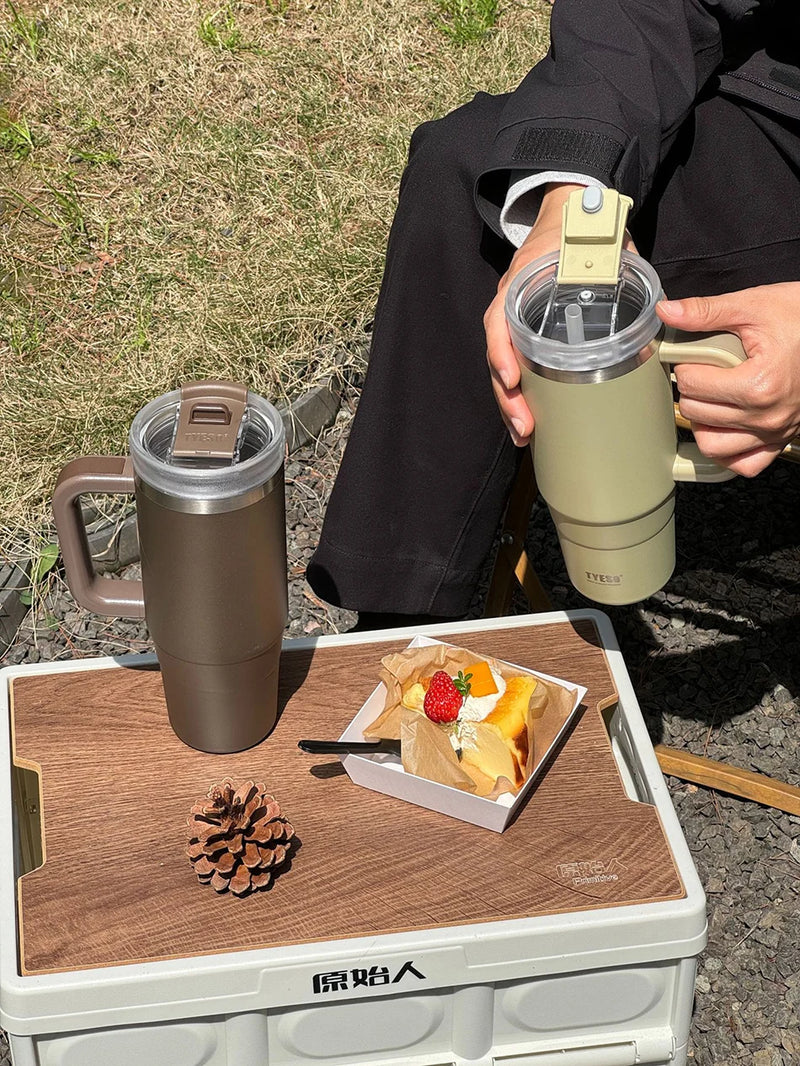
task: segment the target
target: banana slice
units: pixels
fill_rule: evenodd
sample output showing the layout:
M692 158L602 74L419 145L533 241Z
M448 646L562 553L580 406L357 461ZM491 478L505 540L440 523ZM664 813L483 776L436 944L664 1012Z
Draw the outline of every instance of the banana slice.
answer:
M412 685L403 693L401 701L403 706L409 709L418 711L422 711L425 697L425 689L422 683L418 682Z

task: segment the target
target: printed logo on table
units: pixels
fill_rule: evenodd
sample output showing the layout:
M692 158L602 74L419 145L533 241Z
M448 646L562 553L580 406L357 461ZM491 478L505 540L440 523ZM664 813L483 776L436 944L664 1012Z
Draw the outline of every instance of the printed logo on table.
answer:
M368 968L356 968L318 973L313 976L312 985L315 994L352 991L362 987L368 988L398 983L406 978L427 979L414 965L412 961L406 961L393 976L388 967L375 965Z
M628 868L616 857L607 862L599 860L578 861L560 864L556 867L558 876L561 880L570 882L576 886L594 884L619 880L619 874Z

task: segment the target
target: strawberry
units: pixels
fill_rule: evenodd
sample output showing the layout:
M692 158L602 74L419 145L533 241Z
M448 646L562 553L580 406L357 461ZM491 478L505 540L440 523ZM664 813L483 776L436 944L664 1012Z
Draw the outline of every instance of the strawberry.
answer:
M456 720L463 701L463 697L456 687L451 677L442 669L434 673L424 699L423 708L425 714L432 721L438 724L446 724Z

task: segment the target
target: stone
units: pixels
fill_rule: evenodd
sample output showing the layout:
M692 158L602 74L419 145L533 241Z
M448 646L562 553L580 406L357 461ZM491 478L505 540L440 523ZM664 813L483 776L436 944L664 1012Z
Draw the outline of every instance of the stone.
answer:
M754 1052L752 1062L753 1066L783 1066L783 1058L779 1050L773 1047L766 1047L758 1049Z
M800 1031L796 1028L790 1028L781 1031L781 1046L793 1056L796 1062L800 1056Z
M30 560L23 560L17 563L0 566L0 653L12 644L21 623L30 608L20 600L20 594L29 587Z

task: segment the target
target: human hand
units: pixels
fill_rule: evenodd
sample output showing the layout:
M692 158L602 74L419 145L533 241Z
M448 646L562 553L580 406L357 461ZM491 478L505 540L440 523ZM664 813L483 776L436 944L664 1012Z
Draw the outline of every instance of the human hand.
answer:
M680 413L691 422L697 444L704 454L744 477L753 477L768 466L800 429L800 281L762 286L714 297L700 297L657 304L657 313L667 325L690 331L728 331L738 335L749 358L738 367L727 369L688 363L673 368L680 393Z
M560 249L564 204L573 191L585 186L565 183L554 183L547 186L537 218L527 238L517 250L506 272L498 283L497 294L484 315L488 362L496 401L511 438L517 446L525 446L529 442L534 426L533 416L520 391L520 367L510 339L505 313L505 298L507 289L520 270L536 259ZM626 234L625 249L636 250Z
M562 208L570 193L581 186L563 183L546 186L539 212L527 238L517 250L506 273L500 278L496 295L483 317L487 346L487 356L495 398L511 438L518 447L527 444L533 431L533 417L520 391L520 369L511 342L506 320L504 303L507 289L518 272L529 263L560 248L562 224Z

